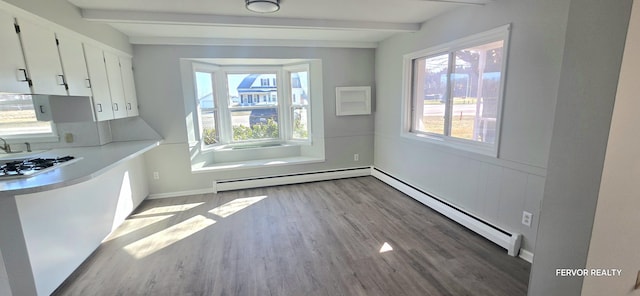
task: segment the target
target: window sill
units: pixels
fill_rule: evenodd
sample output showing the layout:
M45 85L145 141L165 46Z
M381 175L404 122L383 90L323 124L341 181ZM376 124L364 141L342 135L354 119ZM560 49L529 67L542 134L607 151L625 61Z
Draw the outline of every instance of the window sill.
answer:
M408 132L404 132L400 135L405 138L422 142L431 143L437 145L441 147L455 149L487 156L497 158L498 154L497 151L497 147L493 146L485 145L466 140L459 140L451 138L446 138L432 137L427 135L417 134Z
M309 145L309 141L303 142L295 142L291 141L287 142L277 141L265 141L263 142L256 142L242 143L230 144L215 146L207 147L203 147L202 151L206 152L211 151L211 152L230 151L239 150L262 149L276 149L284 147L298 146L305 145Z
M223 162L207 164L205 163L200 163L192 164L192 173L203 173L220 171L224 170L253 169L261 167L271 167L301 164L324 162L324 158L320 158L301 156L297 156L295 157L275 158L254 160L250 160L231 162Z
M265 142L264 145L246 145L227 147L221 146L216 149L210 149L201 152L191 159L191 169L193 173L244 169L248 168L273 167L302 164L307 163L324 162L324 153L318 153L317 149L313 150L313 146L290 143L272 143Z
M54 143L59 142L59 136L51 134L49 135L41 135L35 134L33 135L20 135L0 136L2 138L9 144L21 144L25 142L29 142L30 144L37 143Z

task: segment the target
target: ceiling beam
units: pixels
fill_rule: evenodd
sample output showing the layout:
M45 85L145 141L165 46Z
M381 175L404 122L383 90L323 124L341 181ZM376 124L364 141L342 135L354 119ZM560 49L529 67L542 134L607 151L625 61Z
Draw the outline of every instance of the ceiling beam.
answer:
M201 14L175 13L167 12L151 12L116 10L82 9L82 15L85 20L110 23L136 23L188 25L221 26L246 27L277 28L315 29L332 30L354 30L400 32L415 32L421 29L421 23L401 23L357 21L290 18L261 17L249 16L236 16Z
M213 46L237 46L290 47L310 47L317 48L321 47L330 48L377 48L378 42L340 41L306 40L265 39L240 39L218 38L203 38L181 37L153 37L137 36L128 38L131 44L150 45L190 45Z

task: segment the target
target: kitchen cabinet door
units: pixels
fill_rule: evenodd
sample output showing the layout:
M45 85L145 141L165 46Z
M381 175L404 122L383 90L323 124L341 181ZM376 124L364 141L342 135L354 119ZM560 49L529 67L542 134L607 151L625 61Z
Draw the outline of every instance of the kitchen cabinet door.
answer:
M108 79L109 88L111 95L111 99L112 107L115 119L127 117L126 102L125 98L120 64L118 56L112 53L104 51L104 55Z
M135 116L139 115L137 103L137 98L134 80L133 71L132 59L128 57L120 57L120 61L122 77L125 99L126 103L127 117Z
M32 93L37 94L60 95L67 95L67 91L57 46L54 32L45 26L35 23L25 19L17 19L24 56L27 66L27 70L32 83Z
M113 119L114 115L111 105L111 99L103 51L96 47L84 43L83 45L93 98L94 109L96 117L96 120L101 121Z
M28 94L30 90L27 78L27 72L21 47L19 37L15 28L15 19L9 14L0 10L0 51L1 55L0 62L0 92L17 93Z
M51 107L50 103L49 96L45 95L33 95L32 98L37 120L40 121L52 121L53 115L52 117Z
M59 52L66 83L68 87L68 94L72 96L91 96L91 90L89 82L89 78L87 70L87 66L81 41L65 35L60 34L56 34Z

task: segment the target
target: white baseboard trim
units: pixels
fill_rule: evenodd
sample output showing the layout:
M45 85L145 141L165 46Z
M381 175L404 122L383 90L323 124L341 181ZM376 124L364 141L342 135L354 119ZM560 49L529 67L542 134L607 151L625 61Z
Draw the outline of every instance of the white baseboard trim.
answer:
M534 253L531 252L524 249L520 249L519 256L522 259L530 263L533 263Z
M146 198L149 199L159 199L175 197L194 195L205 194L214 193L213 189L212 188L209 188L205 189L200 189L184 191L171 192L163 193L157 193L151 194Z
M358 168L350 168L322 171L309 172L287 175L281 175L253 178L221 180L214 180L211 188L172 192L150 194L146 199L158 199L193 195L215 193L223 191L282 185L321 181L354 177L371 176L371 167L360 167Z
M510 233L504 230L498 228L480 219L462 211L442 201L437 199L414 186L406 182L392 176L376 168L372 168L371 172L373 176L438 212L506 249L509 255L517 257L523 235L516 233Z
M219 180L215 180L213 183L213 192L253 188L272 186L294 184L329 180L356 177L367 176L371 176L371 167L360 167L358 168L348 168L335 170L310 172L287 175L280 175L254 178Z

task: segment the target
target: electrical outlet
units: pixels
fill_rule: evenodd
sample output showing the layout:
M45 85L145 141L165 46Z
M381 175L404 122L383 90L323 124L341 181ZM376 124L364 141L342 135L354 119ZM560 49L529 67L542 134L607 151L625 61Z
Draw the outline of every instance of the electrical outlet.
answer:
M72 133L66 133L65 135L65 139L66 143L73 143L74 141L74 137Z
M354 154L353 158L354 156L354 161L359 161L359 154L355 153L357 154Z
M159 172L153 172L153 177L155 180L159 180L160 179L159 174Z
M527 226L530 227L532 222L533 214L525 211L523 211L522 218L522 224Z

